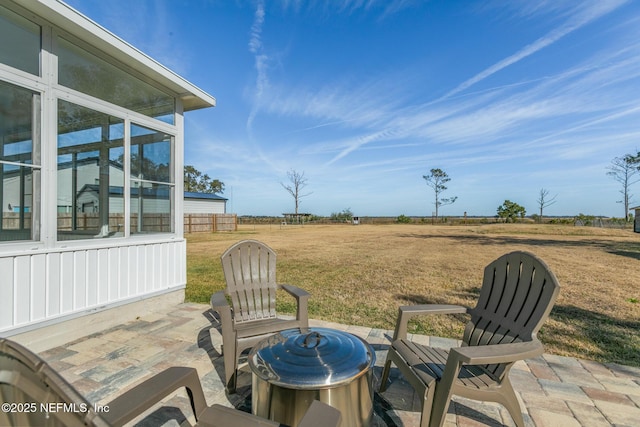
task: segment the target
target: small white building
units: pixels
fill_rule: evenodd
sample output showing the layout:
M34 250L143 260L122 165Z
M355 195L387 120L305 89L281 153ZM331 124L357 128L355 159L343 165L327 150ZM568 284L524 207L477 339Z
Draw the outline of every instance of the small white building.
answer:
M634 211L634 232L639 233L640 233L640 206L636 206L629 209Z
M186 244L183 233L184 112L215 106L214 98L59 0L1 0L0 9L0 213L0 336L13 336L37 350L48 346L37 342L44 336L72 338L73 331L85 335L92 325L103 328L106 322L134 319L150 307L183 300L186 281Z
M228 199L225 198L216 194L192 192L188 192L184 191L184 214L226 214L226 203Z

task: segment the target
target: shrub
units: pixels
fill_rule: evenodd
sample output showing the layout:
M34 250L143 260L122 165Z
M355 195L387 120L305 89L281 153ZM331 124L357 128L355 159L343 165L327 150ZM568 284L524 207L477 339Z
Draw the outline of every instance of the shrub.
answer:
M352 211L348 208L338 213L332 213L330 217L331 220L334 221L344 222L348 222L352 221L353 215Z
M595 221L596 217L592 215L586 215L582 213L579 214L579 215L575 217L575 224L578 225L590 226L593 225L594 221Z
M401 223L410 223L412 222L411 218L402 214L396 218L396 222Z

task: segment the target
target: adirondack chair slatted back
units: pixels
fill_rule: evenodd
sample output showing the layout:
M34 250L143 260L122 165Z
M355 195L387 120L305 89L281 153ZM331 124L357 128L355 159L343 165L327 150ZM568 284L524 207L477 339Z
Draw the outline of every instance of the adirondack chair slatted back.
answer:
M244 240L233 245L223 253L221 259L227 287L226 292L231 298L234 314L234 322L236 323L276 317L276 253L264 243L253 240Z
M471 319L466 326L463 338L463 345L474 346L530 341L534 339L536 334L548 316L559 293L559 285L557 279L542 260L529 252L512 252L497 259L485 268L483 284L476 307L471 310ZM487 370L499 379L506 374L506 364L484 366Z

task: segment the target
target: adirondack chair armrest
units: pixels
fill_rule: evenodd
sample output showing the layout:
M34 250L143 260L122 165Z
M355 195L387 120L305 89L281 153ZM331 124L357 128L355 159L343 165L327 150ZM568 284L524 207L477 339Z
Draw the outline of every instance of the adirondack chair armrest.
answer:
M298 300L302 298L307 298L311 295L308 292L300 288L293 285L285 284L279 284L278 287L284 290Z
M514 362L520 360L536 357L544 353L544 349L542 343L537 339L532 341L502 344L471 346L452 348L449 354L449 359L455 358L459 363L473 365L485 365Z
M301 323L303 328L308 326L308 299L311 295L306 291L293 285L285 284L279 284L278 287L284 290L295 298L297 302L297 313L296 317Z
M122 425L132 420L173 392L183 387L187 390L196 420L207 407L206 402L197 371L193 368L183 367L171 367L155 375L129 390L107 404L109 411L100 414L112 425Z
M407 335L407 329L408 321L413 317L421 315L444 314L450 314L467 313L470 309L467 307L456 305L434 304L425 304L423 305L418 305L400 306L394 334L393 341L400 339L406 339Z
M217 312L220 316L220 320L223 329L223 333L228 330L231 331L233 328L232 311L231 307L226 298L225 291L218 291L211 296L210 303L213 311Z

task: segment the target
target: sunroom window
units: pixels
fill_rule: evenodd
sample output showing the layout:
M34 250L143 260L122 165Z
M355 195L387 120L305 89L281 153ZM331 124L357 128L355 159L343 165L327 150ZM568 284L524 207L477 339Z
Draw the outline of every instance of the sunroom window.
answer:
M131 131L131 234L174 232L174 201L175 193L174 189L173 164L174 141L171 135L132 123Z
M2 216L0 223L0 241L25 240L39 240L40 194L40 94L5 82L0 81L0 182L0 209Z
M40 75L40 62L41 30L40 26L0 6L0 63L5 64L23 71L36 75Z
M117 237L124 235L124 120L91 109L60 100L58 104L57 208L58 228L58 240Z
M58 83L70 88L170 124L174 124L175 101L173 97L129 74L61 37L57 37L58 73Z

